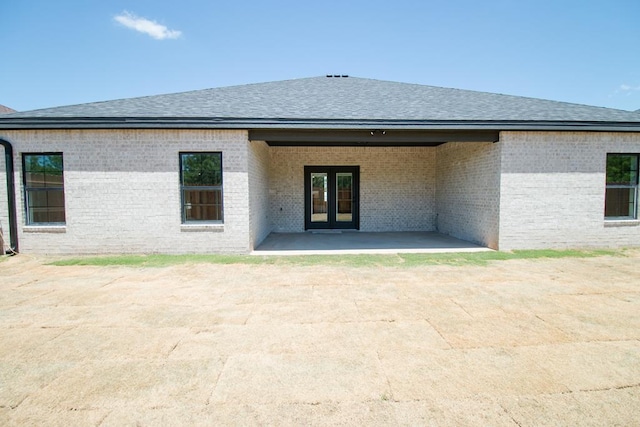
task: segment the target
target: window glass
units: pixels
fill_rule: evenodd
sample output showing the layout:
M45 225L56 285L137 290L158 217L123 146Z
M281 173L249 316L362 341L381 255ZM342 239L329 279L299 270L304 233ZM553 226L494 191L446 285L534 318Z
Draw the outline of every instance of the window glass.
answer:
M607 157L607 185L636 185L638 178L638 171L637 156L631 155L615 155L609 154Z
M47 186L51 187L51 186L55 187L62 186L63 184L62 156L50 156L46 164L45 181Z
M183 195L185 206L185 220L222 220L222 194L221 190L184 190Z
M36 155L25 155L25 173L26 185L30 187L44 187L44 169L43 160L44 156Z
M636 202L635 197L636 189L624 188L608 188L606 192L605 209L605 217L634 217L634 213Z
M220 186L222 182L221 159L221 153L200 153L196 154L182 154L182 184L185 186Z
M636 219L638 211L638 165L640 156L633 154L607 154L606 181L605 208L605 217L609 218Z
M62 154L23 154L24 181L27 216L27 224L65 223L65 213L63 159Z
M182 204L182 222L201 221L223 221L222 168L222 154L216 153L180 153L181 170Z
M64 192L55 190L51 190L45 192L47 196L47 206L51 208L64 208Z

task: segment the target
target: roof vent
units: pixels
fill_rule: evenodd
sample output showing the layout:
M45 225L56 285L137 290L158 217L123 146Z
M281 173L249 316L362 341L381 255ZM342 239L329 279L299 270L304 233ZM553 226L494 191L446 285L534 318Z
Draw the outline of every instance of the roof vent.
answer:
M336 74L336 75L327 74L326 77L329 78L347 78L350 76L346 75L340 75Z

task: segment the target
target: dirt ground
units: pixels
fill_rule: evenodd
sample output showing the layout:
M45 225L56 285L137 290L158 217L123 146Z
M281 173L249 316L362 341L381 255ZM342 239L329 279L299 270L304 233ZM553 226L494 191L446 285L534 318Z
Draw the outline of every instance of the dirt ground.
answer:
M484 267L428 266L419 268L225 265L184 265L160 268L101 267L60 267L44 265L48 259L22 255L0 262L0 425L96 426L197 425L380 425L567 426L640 425L640 250L621 257L499 261Z

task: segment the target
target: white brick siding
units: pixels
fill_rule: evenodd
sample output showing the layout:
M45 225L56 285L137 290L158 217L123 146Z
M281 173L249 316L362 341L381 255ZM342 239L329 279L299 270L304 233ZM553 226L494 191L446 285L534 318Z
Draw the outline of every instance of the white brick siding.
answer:
M4 147L0 146L0 232L4 239L4 245L0 245L0 255L4 254L6 249L10 246L10 230L8 209L7 186L6 176L5 153Z
M274 232L304 232L304 166L360 166L360 230L365 231L430 231L435 229L435 148L427 147L400 147L396 148L380 147L274 147L270 148L271 159L270 191L271 199L271 218Z
M304 166L360 166L360 229L364 231L426 231L435 230L502 250L602 246L640 246L640 221L613 222L604 220L606 153L640 153L640 133L574 132L502 132L498 143L449 143L436 147L270 147L261 141L248 141L248 131L198 130L37 130L0 132L0 137L13 144L17 198L18 234L21 251L45 253L247 253L256 246L272 231L304 232ZM222 151L223 159L224 224L215 226L181 225L179 153L191 151ZM23 153L62 152L64 159L66 214L66 227L26 227L21 157ZM4 160L0 164L0 222L8 245L8 218Z
M250 248L253 249L271 232L271 225L269 219L269 169L270 167L269 148L265 142L259 141L252 141L249 145L248 157L250 209Z
M248 161L248 137L246 131L136 130L103 131L97 130L61 130L57 131L8 131L0 133L0 137L9 141L14 148L18 197L19 237L20 249L24 252L57 253L149 253L248 252L250 247L249 230L249 188L247 175ZM224 225L217 227L194 227L181 225L179 151L222 151L223 166ZM22 188L21 156L23 152L63 152L66 211L66 228L25 227L24 195Z
M436 159L437 169L436 194L437 226L438 232L498 249L499 210L500 196L500 144L465 142L454 142L438 146Z
M619 224L604 220L604 203L606 183L606 153L640 153L640 133L572 132L501 132L502 164L499 246L501 250L546 248L636 246L640 245L640 224L636 221Z

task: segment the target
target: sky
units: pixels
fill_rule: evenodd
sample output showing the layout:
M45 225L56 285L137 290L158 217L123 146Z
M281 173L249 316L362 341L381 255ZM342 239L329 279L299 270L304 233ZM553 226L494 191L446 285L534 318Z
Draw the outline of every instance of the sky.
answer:
M0 0L0 104L20 111L98 101L333 74L507 94L629 110L640 110L640 0L344 0L298 1L200 0Z

